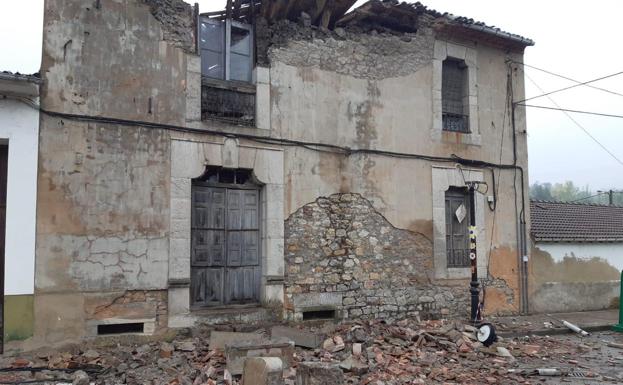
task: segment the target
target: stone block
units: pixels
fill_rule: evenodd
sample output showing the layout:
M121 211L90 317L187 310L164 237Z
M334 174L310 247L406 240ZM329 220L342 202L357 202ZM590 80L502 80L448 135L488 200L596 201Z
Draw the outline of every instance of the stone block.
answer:
M297 294L293 296L293 300L295 308L300 309L332 309L341 307L342 303L342 293L332 292L322 292L318 293L307 293Z
M234 342L225 346L225 352L227 364L227 368L232 375L237 375L242 374L245 360L251 357L277 357L282 360L284 369L289 368L293 361L294 347L294 343L287 339L274 338L269 341L254 341Z
M299 346L313 349L318 348L324 339L324 336L318 334L303 330L291 327L282 326L274 326L271 330L271 335L273 338L278 337L290 339L297 346Z
M223 350L227 344L233 344L239 342L260 342L265 340L265 337L263 335L256 333L227 332L218 331L212 331L210 335L210 343L209 347L211 350L218 349Z
M298 365L296 377L296 385L340 385L345 383L344 375L340 367L335 364L320 362L302 362Z
M244 362L242 385L283 385L283 363L281 359L277 357L254 357L252 358L247 358Z

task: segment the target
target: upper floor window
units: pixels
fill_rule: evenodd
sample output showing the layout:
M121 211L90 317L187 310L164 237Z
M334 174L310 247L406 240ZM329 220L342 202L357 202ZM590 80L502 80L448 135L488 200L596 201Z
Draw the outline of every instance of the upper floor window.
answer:
M253 29L252 25L239 22L231 19L219 20L206 17L200 17L200 46L202 79L201 108L202 120L216 120L238 125L255 126L256 102L256 89L253 83L254 55Z
M202 75L215 79L251 82L254 63L253 56L253 30L251 25L227 19L223 21L202 17L200 24L200 46L202 66Z
M469 106L468 83L468 72L467 67L464 61L451 58L447 58L443 61L442 68L442 118L443 130L470 133L469 124Z

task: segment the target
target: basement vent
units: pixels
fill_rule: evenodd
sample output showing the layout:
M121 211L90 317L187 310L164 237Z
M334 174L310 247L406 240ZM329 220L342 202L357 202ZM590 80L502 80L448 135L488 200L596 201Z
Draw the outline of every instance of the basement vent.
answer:
M324 320L335 319L336 317L336 311L334 310L316 310L314 311L307 311L303 312L303 319L304 321L309 320Z
M129 323L107 324L101 324L97 326L97 335L114 335L119 334L144 333L144 323L140 322L141 323Z

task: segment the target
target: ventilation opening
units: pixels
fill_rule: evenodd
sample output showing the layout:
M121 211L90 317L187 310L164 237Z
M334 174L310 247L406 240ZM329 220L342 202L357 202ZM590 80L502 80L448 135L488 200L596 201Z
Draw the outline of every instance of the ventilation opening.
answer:
M303 312L303 320L316 320L335 319L335 310L317 310L315 311L307 311Z
M120 323L118 324L106 324L98 325L97 330L97 334L100 335L127 334L132 333L144 333L144 323Z

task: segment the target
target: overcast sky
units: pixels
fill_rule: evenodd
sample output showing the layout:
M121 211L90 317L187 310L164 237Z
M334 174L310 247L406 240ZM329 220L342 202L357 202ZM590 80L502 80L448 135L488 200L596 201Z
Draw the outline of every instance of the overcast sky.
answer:
M623 2L616 0L600 0L592 3L576 0L525 0L521 1L483 0L428 0L422 2L436 10L469 17L533 39L537 45L526 49L525 63L581 81L586 81L623 71L623 52L620 41L623 31L620 16L623 12ZM530 182L561 182L570 180L579 185L589 185L592 189L623 188L623 165L618 162L560 111L529 109L528 118ZM41 59L42 12L43 0L22 0L18 1L3 1L3 9L0 15L0 69L30 73L38 71ZM623 115L623 96L608 93L585 87L577 87L571 90L552 95L553 102L546 97L532 100L531 104L551 106L555 103L565 108ZM573 114L573 118L616 157L623 162L623 119ZM573 83L527 68L526 93L528 97L542 94L530 79L547 92L568 86ZM623 74L591 84L623 95ZM222 9L226 0L198 0L201 12Z

